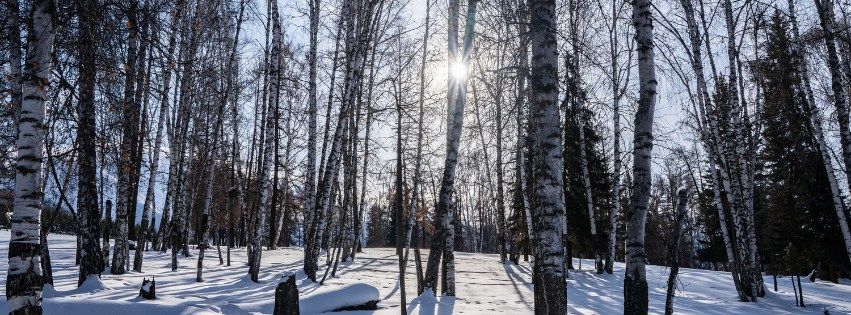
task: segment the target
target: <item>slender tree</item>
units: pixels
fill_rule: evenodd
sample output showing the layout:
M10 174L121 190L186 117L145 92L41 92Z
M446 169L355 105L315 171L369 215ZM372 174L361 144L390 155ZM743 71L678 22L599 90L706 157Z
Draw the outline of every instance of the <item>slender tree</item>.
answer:
M437 280L438 263L443 259L443 287L442 292L450 296L455 296L454 255L454 235L455 225L453 216L455 207L453 199L455 176L463 122L463 118L467 84L466 77L449 70L448 87L448 122L446 156L434 222L437 231L432 240L423 286L423 290L431 290L435 292ZM448 46L450 69L466 71L472 51L472 47L475 30L477 0L468 0L463 47L463 51L458 48L460 0L451 0L450 5Z
M116 233L114 251L111 266L111 273L118 275L125 274L128 260L128 221L132 222L134 218L128 218L130 206L135 208L135 204L131 204L131 199L132 183L132 162L135 139L138 125L133 120L138 117L138 109L133 101L138 43L138 21L137 16L138 0L130 0L127 11L127 27L129 32L127 38L128 48L125 66L124 98L122 115L124 121L119 159L115 219Z
M669 253L668 257L670 266L667 289L665 308L665 314L669 315L673 314L673 300L675 292L679 267L679 245L683 235L682 230L686 219L688 200L688 191L684 188L679 190L678 197L676 217L676 221L673 233L674 237L669 246Z
M639 92L638 108L636 113L634 125L635 127L633 145L633 175L631 205L626 214L627 220L626 251L626 273L624 279L624 314L648 314L648 288L645 267L646 256L644 242L646 217L649 203L651 186L651 157L653 145L653 120L657 94L656 90L655 51L653 31L652 0L633 0L633 24L636 34L635 38L638 64Z

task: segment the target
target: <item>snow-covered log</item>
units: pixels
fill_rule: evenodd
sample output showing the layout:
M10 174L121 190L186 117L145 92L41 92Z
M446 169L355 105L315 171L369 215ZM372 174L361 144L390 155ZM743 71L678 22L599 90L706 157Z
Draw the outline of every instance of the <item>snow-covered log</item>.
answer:
M358 310L376 310L378 302L380 302L379 290L374 286L364 283L353 283L330 289L319 292L306 297L300 301L299 308L301 313L309 314L329 312L349 311Z

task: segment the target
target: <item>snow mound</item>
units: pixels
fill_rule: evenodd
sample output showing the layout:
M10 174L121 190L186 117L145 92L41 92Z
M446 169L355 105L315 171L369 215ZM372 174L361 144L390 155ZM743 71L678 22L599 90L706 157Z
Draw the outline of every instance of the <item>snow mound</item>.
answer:
M438 302L438 301L433 290L429 289L428 289L423 292L423 293L413 300L412 299L412 304L416 302L423 303L431 303L433 304Z
M51 298L55 297L60 296L59 292L55 290L54 286L50 284L45 284L43 288L42 294L43 298Z
M301 313L305 314L329 312L343 308L362 305L371 302L380 300L379 291L376 287L365 283L354 283L322 290L321 291L310 295L300 300L299 307Z
M108 290L112 290L114 289L104 284L99 277L95 275L90 275L83 284L76 289L72 290L74 294L75 293L91 293L103 291Z

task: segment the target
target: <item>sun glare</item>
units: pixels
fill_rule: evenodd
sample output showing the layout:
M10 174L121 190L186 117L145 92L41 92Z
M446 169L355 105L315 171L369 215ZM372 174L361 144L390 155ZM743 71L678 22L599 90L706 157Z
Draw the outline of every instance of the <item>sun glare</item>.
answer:
M456 61L452 63L450 68L450 72L453 78L457 80L460 80L465 78L467 74L467 69L466 64L462 61Z

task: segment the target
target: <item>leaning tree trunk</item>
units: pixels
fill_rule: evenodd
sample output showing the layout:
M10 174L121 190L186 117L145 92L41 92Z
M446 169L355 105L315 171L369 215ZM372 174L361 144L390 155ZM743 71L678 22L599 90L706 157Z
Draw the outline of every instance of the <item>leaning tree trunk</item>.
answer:
M42 314L42 271L40 267L40 230L43 193L42 189L43 129L47 91L50 86L51 60L54 38L54 22L56 18L56 2L48 0L33 0L31 6L32 19L28 19L27 53L22 85L22 99L16 144L17 150L17 158L14 203L10 227L11 233L8 251L8 270L6 282L6 296L10 314Z
M351 15L347 15L346 29L348 50L347 54L348 62L344 91L339 115L324 170L318 187L313 217L305 237L305 248L304 271L311 280L316 281L317 262L321 240L326 224L325 219L331 206L332 189L337 185L338 171L340 167L343 138L349 136L349 126L346 122L357 100L356 96L363 72L363 67L366 57L368 38L370 30L367 22L372 20L372 15L378 1L368 0L366 4L359 7L348 7L357 11L357 20L351 18ZM360 32L355 32L357 25Z
M541 0L529 0L531 49L532 55L528 112L528 133L527 152L529 152L529 207L533 217L534 229L534 251L533 278L535 314L567 314L567 300L566 283L564 279L564 249L562 238L564 231L564 217L562 136L561 132L558 101L558 69L555 1Z
M646 219L651 189L651 156L653 145L653 120L657 94L656 90L657 84L655 70L652 9L651 0L634 0L633 5L633 22L636 32L636 36L639 83L639 100L634 124L635 128L633 146L633 176L631 205L627 215L626 256L626 272L624 280L624 314L648 314L648 287L646 278L645 263L646 257L644 244Z
M128 209L134 205L130 205L131 179L133 151L136 124L130 120L138 114L133 99L137 56L136 56L138 40L137 28L138 24L136 11L138 6L138 0L130 0L127 15L127 26L129 33L127 40L128 46L126 61L126 68L123 109L123 130L118 165L118 173L115 218L116 233L114 251L111 266L111 274L120 275L126 273L126 268L128 249Z
M579 142L581 174L585 191L585 200L589 221L591 236L592 249L595 259L595 266L597 274L602 274L604 269L602 258L598 244L597 228L592 188L588 163L588 156L586 144L585 129L586 126L584 117L584 100L578 97L576 102L580 102L577 120L581 123L578 124L579 132ZM613 203L617 203L616 198Z
M827 61L832 79L832 89L834 94L833 98L840 127L840 131L842 152L842 156L845 167L846 178L851 179L851 131L849 131L849 114L845 88L843 85L843 76L840 70L839 58L836 47L834 34L836 25L834 18L833 0L815 0L819 15L827 49ZM844 215L844 211L840 208L836 208L849 260L851 260L851 231L849 233L848 222ZM830 160L828 155L828 159L824 161L826 165L830 164ZM846 180L850 188L851 186L851 180ZM828 174L832 174L832 168L828 170ZM831 190L835 184L832 179ZM810 107L815 108L815 103ZM822 141L819 141L821 146Z
M408 207L408 216L403 263L400 272L400 282L405 277L414 226L417 206L419 195L419 191L421 176L422 148L424 111L425 93L425 82L430 24L430 14L432 2L427 0L426 8L425 31L423 37L423 52L421 61L418 115L417 126L417 140L414 170L414 175L412 181L410 203ZM406 309L407 303L403 293L401 301L403 314L408 314ZM420 289L420 275L417 269L418 283L418 293ZM403 285L400 290L405 291L405 287Z
M279 87L281 76L280 72L282 43L281 26L277 5L273 0L271 9L273 28L273 36L269 62L270 66L269 75L270 79L269 108L266 112L264 132L265 134L260 177L258 179L259 196L256 208L255 223L255 231L250 243L251 251L251 258L249 262L249 274L252 281L257 282L259 273L262 251L262 241L266 215L274 205L270 201L272 187L271 172L274 157L275 129L275 121L277 117L272 109L278 103L280 91Z
M423 290L436 290L438 265L443 255L444 281L443 293L450 296L455 296L454 259L454 239L453 198L455 175L463 123L464 106L466 99L466 78L459 78L450 76L448 82L449 121L447 135L447 147L443 175L436 207L435 226L437 230L433 238L423 285ZM448 46L450 66L457 62L468 64L470 58L474 33L477 0L469 0L467 8L467 19L465 25L464 44L463 51L459 52L458 43L458 25L460 6L460 0L450 0L450 6Z
M716 169L718 163L723 161L720 157L721 152L718 148L717 123L715 115L707 115L707 109L712 103L708 90L702 60L701 44L702 38L696 20L692 0L681 0L687 24L690 42L692 58L692 69L695 75L698 96L697 100L700 117L704 120L700 125L701 131L701 139L708 154L709 166L713 191L713 203L718 214L723 239L725 245L726 255L735 287L740 300L747 301L747 296L742 287L738 264L728 227L721 188L721 179L727 177L719 176L719 169ZM724 170L725 165L720 165L720 170Z
M78 161L78 186L77 209L79 218L82 246L78 287L91 275L99 276L103 269L103 256L99 246L100 236L100 213L98 207L97 176L95 105L95 89L96 73L95 60L96 56L94 36L98 19L96 9L98 5L96 1L79 1L78 11L80 59L79 74L78 121L77 145L79 150Z

